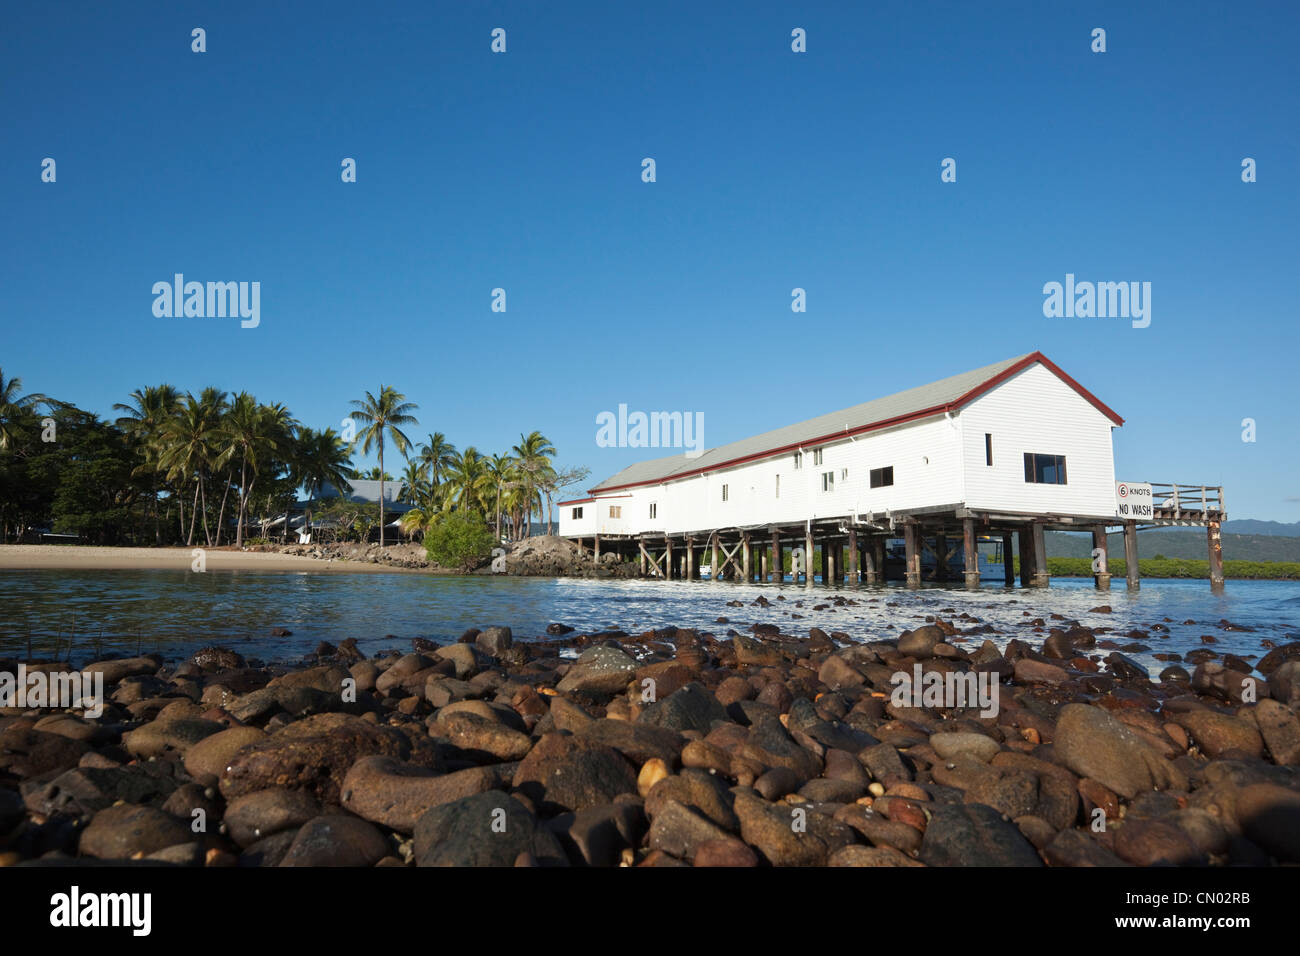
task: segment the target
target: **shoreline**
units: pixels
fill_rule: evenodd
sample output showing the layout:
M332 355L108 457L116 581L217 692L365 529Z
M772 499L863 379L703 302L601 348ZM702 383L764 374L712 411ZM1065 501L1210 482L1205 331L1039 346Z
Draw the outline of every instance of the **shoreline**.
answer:
M0 545L0 572L11 570L190 570L194 559L192 547L152 548L73 545ZM325 573L448 573L432 569L420 569L342 559L319 559L314 557L248 550L234 550L232 545L205 550L206 571L309 571Z

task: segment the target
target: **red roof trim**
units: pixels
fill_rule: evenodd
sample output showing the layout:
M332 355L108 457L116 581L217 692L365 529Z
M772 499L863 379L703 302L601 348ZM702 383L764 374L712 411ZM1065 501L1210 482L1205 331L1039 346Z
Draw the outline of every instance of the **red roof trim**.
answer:
M593 496L581 499L577 499L566 501L557 502L555 507L562 507L570 505L577 505L591 502L596 500Z
M1124 425L1124 419L1040 352L1036 351L1024 359L961 396L946 408L950 409L959 408L1007 380L1035 363L1040 363L1118 426Z
M934 406L904 415L786 445L659 479L628 483L592 491L604 497L603 492L657 484L662 484L767 458L803 448L808 448L841 438L904 424L959 409L1035 363L1040 363L1117 425L1122 426L1125 420L1042 354L1037 351L977 386L950 403Z

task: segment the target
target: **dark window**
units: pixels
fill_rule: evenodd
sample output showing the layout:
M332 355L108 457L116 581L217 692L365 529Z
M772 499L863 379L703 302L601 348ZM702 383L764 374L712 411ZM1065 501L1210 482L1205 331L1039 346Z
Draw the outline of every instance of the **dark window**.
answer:
M657 519L657 503L649 503L649 519Z
M870 470L870 487L875 488L886 486L892 486L894 483L893 466L891 466Z
M985 433L985 442L986 466L993 466L992 447L992 437L990 433Z
M575 520L583 518L583 508L579 507L572 508L572 518Z
M1025 453L1025 482L1030 483L1067 484L1065 456Z

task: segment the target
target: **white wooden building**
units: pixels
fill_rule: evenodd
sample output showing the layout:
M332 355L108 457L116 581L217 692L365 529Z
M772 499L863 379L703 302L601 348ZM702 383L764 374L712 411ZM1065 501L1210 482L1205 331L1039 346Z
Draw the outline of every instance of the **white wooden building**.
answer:
M1009 556L1011 533L1019 532L1022 580L1027 584L1047 584L1042 532L1046 529L1093 530L1104 549L1106 524L1118 524L1112 432L1124 419L1042 354L1034 352L709 450L694 459L681 454L635 464L594 486L587 498L560 503L560 534L600 549L639 550L645 567L665 576L696 576L698 551L711 551L714 571L767 579L770 544L771 577L779 581L777 557L786 542L810 555L820 543L827 577L858 579L864 565L866 581L878 581L883 571L885 539L900 536L907 542L906 580L919 584L922 541L933 537L939 577L943 579L950 533L964 539L967 584L979 584L969 558L978 536L1000 535ZM757 562L750 559L756 542L761 545Z

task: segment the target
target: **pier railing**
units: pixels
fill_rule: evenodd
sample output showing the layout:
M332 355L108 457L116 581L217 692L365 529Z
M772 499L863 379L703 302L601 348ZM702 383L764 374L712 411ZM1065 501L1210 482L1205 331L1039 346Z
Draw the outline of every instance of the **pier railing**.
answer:
M1152 482L1152 506L1155 517L1170 519L1207 519L1227 514L1222 486L1202 486L1156 483Z

